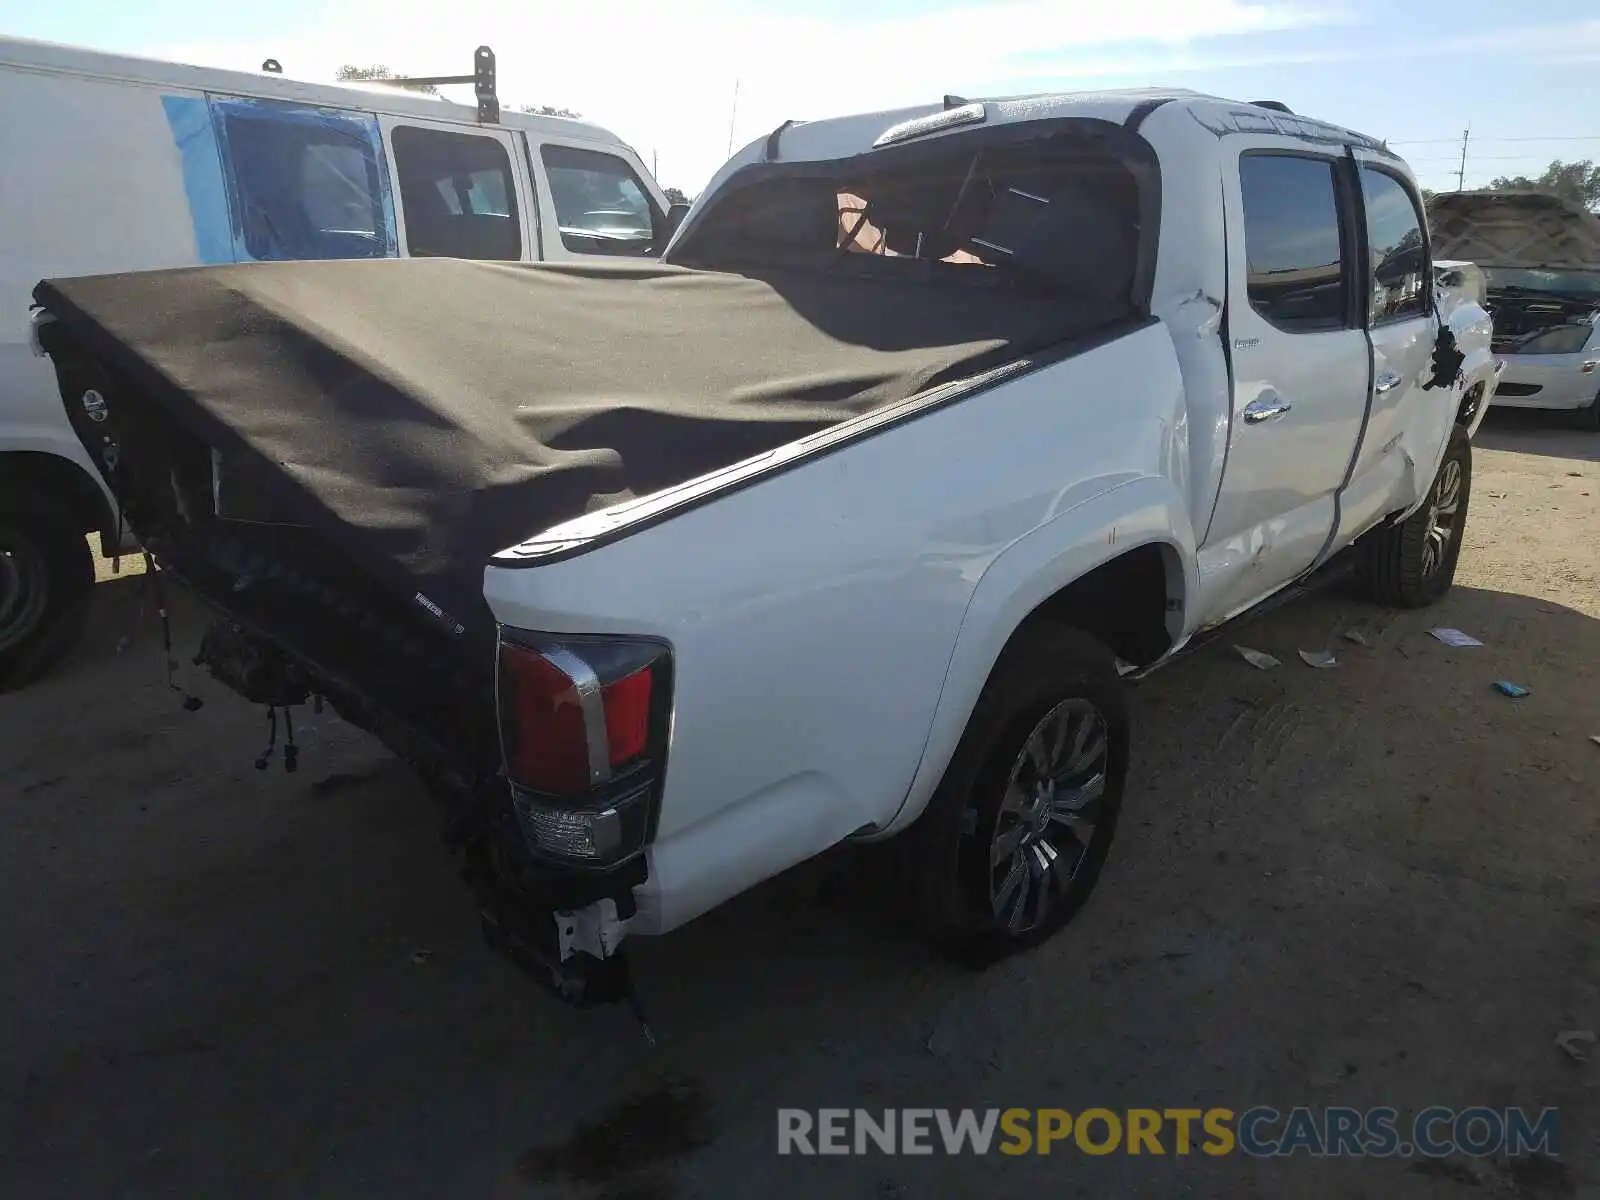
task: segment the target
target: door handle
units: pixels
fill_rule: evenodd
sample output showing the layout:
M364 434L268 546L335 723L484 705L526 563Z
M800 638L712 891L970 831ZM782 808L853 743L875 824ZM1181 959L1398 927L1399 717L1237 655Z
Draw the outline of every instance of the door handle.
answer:
M1291 405L1280 400L1275 392L1268 391L1243 409L1243 418L1247 423L1256 424L1281 417L1290 411Z
M1383 394L1402 384L1402 376L1392 371L1386 371L1377 377L1374 388L1375 394Z

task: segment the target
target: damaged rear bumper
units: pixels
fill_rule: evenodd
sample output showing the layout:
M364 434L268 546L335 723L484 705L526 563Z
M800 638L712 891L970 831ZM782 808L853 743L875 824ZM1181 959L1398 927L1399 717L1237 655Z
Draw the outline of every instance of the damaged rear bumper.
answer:
M623 877L599 879L563 872L551 874L531 884L521 880L511 888L496 867L474 881L482 932L489 945L562 1000L579 1008L626 1001L631 995L631 977L622 944L635 911L631 888L644 877L642 860Z
M564 866L534 856L511 806L507 781L495 776L466 777L445 751L427 752L425 741L365 695L336 682L259 631L249 630L224 614L207 631L194 662L245 700L287 713L293 707L328 696L344 719L373 733L418 769L449 815L445 839L464 855L464 875L474 890L483 934L489 944L563 1001L585 1007L628 999L631 981L620 947L636 911L632 890L648 877L643 855L606 871ZM294 770L293 740L285 746L284 768ZM255 764L264 770L270 753Z

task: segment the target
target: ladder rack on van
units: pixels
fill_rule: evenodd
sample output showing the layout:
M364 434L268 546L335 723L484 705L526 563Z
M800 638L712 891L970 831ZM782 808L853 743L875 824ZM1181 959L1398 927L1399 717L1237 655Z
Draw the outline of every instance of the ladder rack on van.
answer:
M477 103L477 118L480 123L495 124L500 121L500 107L497 94L496 59L491 47L479 46L474 53L473 74L452 76L414 77L410 76L385 78L376 82L399 86L410 85L424 85L437 86L470 84L474 86ZM266 59L262 65L262 70L273 73L281 73L282 68L276 59Z

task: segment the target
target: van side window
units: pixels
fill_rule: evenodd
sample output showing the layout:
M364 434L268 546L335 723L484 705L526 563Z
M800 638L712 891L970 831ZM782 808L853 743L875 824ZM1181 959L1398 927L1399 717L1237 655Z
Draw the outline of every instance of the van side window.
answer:
M1311 332L1345 327L1348 296L1333 162L1325 159L1249 152L1239 159L1248 271L1248 294L1252 308L1274 325L1289 332Z
M522 252L522 235L509 159L502 144L493 137L398 125L390 133L410 255L496 260L520 260Z
M372 258L395 254L380 175L376 124L372 120L253 100L215 100L214 114L228 167L236 259L281 260Z
M665 220L637 175L623 159L615 155L552 144L541 146L541 158L548 174L563 245L573 253L640 256L652 253Z
M1421 316L1427 311L1429 266L1426 242L1417 208L1409 192L1395 176L1363 165L1360 172L1372 273L1369 322L1374 325Z

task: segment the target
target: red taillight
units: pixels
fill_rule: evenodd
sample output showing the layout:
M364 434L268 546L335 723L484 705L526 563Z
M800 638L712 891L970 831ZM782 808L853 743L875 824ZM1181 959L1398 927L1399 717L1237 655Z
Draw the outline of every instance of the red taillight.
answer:
M653 668L647 666L602 688L605 726L609 751L609 763L612 768L619 767L644 754L648 745L654 681Z
M661 644L632 639L539 639L535 645L506 640L501 642L499 659L501 732L507 772L512 782L522 788L559 796L575 796L605 787L613 777L664 748L666 695L670 684L660 674L670 663L669 651Z
M590 786L591 780L586 720L576 682L537 651L505 642L500 646L500 681L504 745L508 774L522 786L559 794L578 792Z

